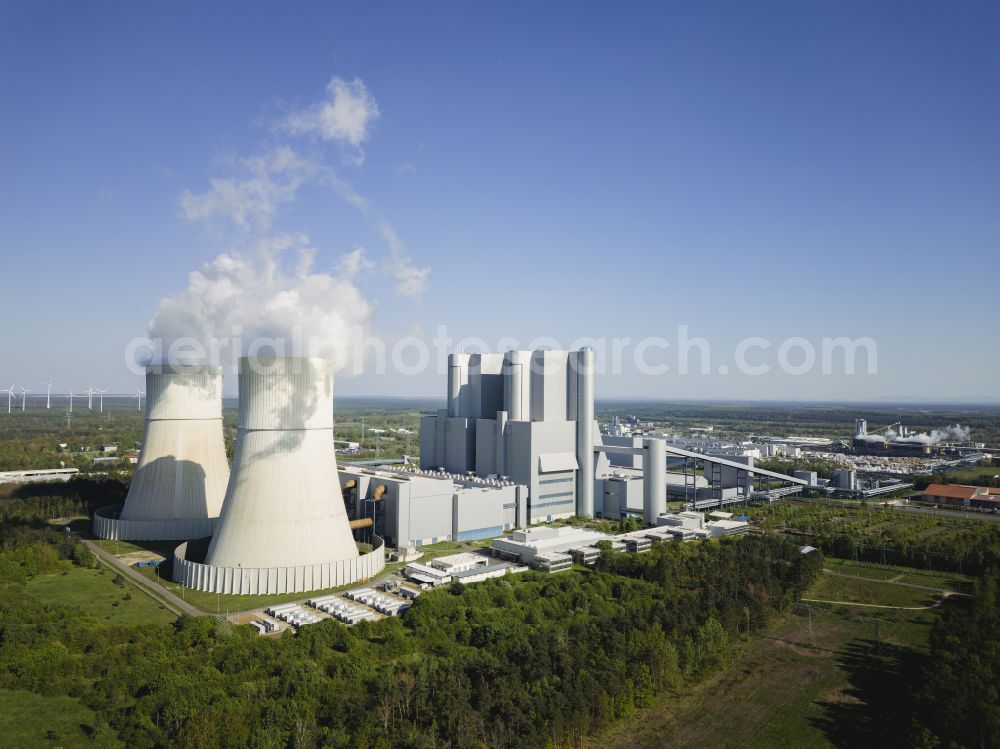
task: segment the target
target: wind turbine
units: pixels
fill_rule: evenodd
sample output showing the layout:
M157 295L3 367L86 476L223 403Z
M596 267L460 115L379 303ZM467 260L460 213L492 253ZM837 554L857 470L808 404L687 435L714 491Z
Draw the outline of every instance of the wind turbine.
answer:
M137 385L136 398L137 396L137 410L141 411L141 400L143 393Z
M73 402L74 394L72 388L70 388L69 393L69 412L71 415L73 408Z
M47 382L47 395L46 408L49 409L51 408L51 394L53 381L51 380Z
M26 397L28 392L30 392L29 389L25 388L21 385L22 395L22 411L24 411L26 407Z
M88 409L92 411L92 400L95 390L92 386L86 391L85 391L88 397Z
M103 413L103 396L107 391L107 389L98 389L95 391L99 396L99 405L100 413Z
M12 398L14 394L14 389L16 385L12 384L7 390L8 398L8 415L11 411Z

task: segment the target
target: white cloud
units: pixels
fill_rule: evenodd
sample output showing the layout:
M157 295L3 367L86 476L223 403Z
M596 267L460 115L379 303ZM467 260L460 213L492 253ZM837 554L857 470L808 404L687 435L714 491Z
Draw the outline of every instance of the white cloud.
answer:
M361 273L369 271L375 267L375 263L368 259L366 255L366 248L359 246L353 250L343 255L338 259L337 266L338 274L348 280L353 279Z
M369 202L333 169L319 161L301 155L287 145L282 145L260 155L236 160L234 164L238 176L216 177L209 179L210 189L203 193L184 192L181 197L181 211L187 220L209 223L228 222L247 238L267 234L281 206L293 202L303 186L309 184L330 187L345 202L356 209L371 222L389 246L389 255L379 263L380 270L395 280L396 293L409 298L419 298L426 292L429 282L430 268L416 266L392 226L386 221L372 214ZM341 258L339 267L353 278L356 274L374 267L361 247Z
M181 197L181 208L183 216L190 221L228 221L241 230L265 230L270 226L280 206L294 200L300 187L308 181L326 173L327 169L317 162L299 155L290 147L283 145L261 155L237 160L234 167L240 176L216 177L209 180L210 188L207 192L196 194L185 190Z
M415 299L420 297L427 291L430 272L430 267L419 267L414 264L411 257L406 253L404 246L392 227L386 221L380 221L378 227L379 231L386 240L390 248L390 256L383 261L383 266L386 272L396 280L395 291L402 296Z
M328 99L301 110L290 112L279 125L279 129L294 135L316 136L324 140L336 142L351 149L352 162L359 165L364 159L362 146L369 138L371 126L381 116L374 97L360 78L349 82L334 76L327 86Z

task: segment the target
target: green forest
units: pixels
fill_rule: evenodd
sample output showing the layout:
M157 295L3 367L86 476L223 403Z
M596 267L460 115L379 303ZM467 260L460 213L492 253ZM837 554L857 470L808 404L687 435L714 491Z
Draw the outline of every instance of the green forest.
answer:
M79 479L60 485L29 488L0 500L0 701L0 721L18 714L22 727L34 721L45 742L20 745L127 747L414 747L569 747L635 717L663 696L682 695L730 666L751 644L769 636L772 624L786 618L825 566L823 552L800 553L803 540L846 559L868 556L925 569L961 569L980 578L971 598L950 600L933 630L922 679L898 683L913 711L900 745L945 749L999 747L1000 651L994 637L1000 622L1000 526L916 516L901 520L878 508L851 509L798 502L756 509L754 521L765 533L694 544L660 544L644 555L604 551L596 566L554 575L533 572L425 593L405 615L349 628L331 619L273 639L208 616L176 619L146 601L150 616L140 624L133 591L115 572L97 568L97 560L74 536L46 522L53 515L83 514L125 488L120 482ZM34 595L67 575L110 575L119 592L99 607ZM864 736L846 732L844 746L864 745Z
M117 626L98 621L79 608L38 602L24 591L30 578L70 564L93 564L68 535L27 523L7 522L0 531L0 687L77 700L94 714L85 732L97 742L117 740L131 747L314 747L540 747L571 744L650 703L661 690L674 689L726 664L744 639L765 627L770 616L788 607L819 571L820 555L801 555L795 545L775 537L755 537L702 545L663 545L641 558L607 554L594 570L552 576L535 573L424 594L404 617L351 628L329 620L276 640L257 637L249 627L230 628L209 617L179 619L174 625Z

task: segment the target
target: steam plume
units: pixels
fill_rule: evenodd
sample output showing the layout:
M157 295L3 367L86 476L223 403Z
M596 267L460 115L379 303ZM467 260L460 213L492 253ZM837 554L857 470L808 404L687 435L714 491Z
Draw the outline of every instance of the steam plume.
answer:
M872 434L858 437L857 439L875 442L890 442L920 444L934 446L946 441L967 442L971 439L971 432L970 428L956 424L942 429L935 429L928 433L907 434L906 436L901 436L893 430L888 430L883 434Z
M354 341L368 331L374 307L353 283L354 275L370 265L359 247L341 258L336 276L313 269L315 252L306 235L282 235L256 241L250 255L237 252L222 254L190 274L187 290L161 301L149 325L150 337L162 346L161 359L172 361L221 357L224 362L239 354L270 353L292 356L321 356L343 366L350 358Z

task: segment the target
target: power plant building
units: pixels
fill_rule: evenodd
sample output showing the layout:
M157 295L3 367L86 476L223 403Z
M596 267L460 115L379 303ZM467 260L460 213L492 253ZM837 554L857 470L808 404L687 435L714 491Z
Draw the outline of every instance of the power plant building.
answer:
M572 352L547 350L510 351L505 354L454 354L449 357L447 408L420 418L421 469L460 474L472 472L481 477L497 476L527 487L528 499L521 523L529 524L577 515L594 516L595 439L599 434L594 417L594 354L590 348Z
M525 524L524 516L527 504L527 487L510 482L427 471L394 470L386 466L377 468L342 466L339 473L349 511L357 518L372 517L374 533L385 539L387 544L401 548L414 547L445 541L462 541L491 538Z

